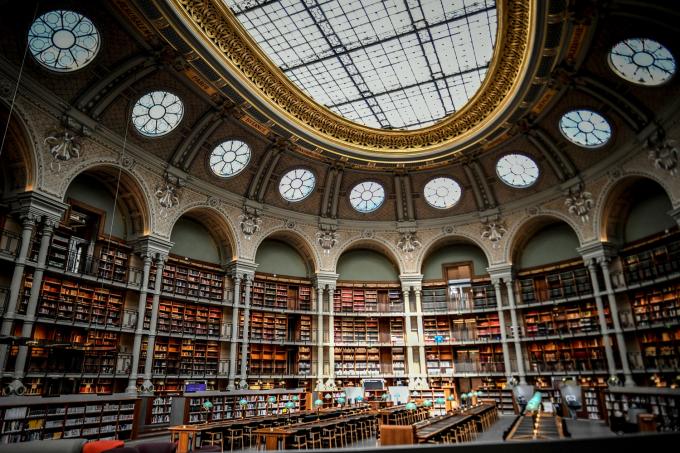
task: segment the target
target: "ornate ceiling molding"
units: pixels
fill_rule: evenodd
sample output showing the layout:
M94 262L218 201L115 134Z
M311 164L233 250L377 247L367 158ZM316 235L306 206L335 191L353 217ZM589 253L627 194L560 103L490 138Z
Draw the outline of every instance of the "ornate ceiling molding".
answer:
M166 20L178 30L189 29L205 49L195 49L198 54L208 51L211 58L228 71L246 95L258 97L260 109L268 108L266 115L280 119L283 127L318 146L321 152L328 151L345 157L367 161L389 161L420 162L453 155L481 140L499 127L519 104L532 60L541 58L533 49L537 42L540 2L533 0L498 0L498 35L495 52L488 74L481 88L465 107L434 125L414 131L391 131L371 128L354 123L315 103L290 81L263 53L223 2L219 0L170 0L168 4L175 18L166 10ZM177 17L181 22L178 28Z

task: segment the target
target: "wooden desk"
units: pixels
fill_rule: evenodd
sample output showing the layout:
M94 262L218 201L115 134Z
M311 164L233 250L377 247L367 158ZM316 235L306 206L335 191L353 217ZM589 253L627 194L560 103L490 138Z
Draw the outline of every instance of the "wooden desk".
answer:
M416 432L417 441L423 443L441 434L458 426L459 425L467 423L473 419L473 415L446 415L448 416L443 416L420 428Z

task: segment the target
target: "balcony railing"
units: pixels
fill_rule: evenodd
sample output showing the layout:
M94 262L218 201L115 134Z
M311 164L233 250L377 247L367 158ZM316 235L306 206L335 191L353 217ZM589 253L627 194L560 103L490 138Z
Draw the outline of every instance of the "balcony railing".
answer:
M568 372L572 373L605 372L607 371L606 362L604 358L585 358L581 359L563 359L556 361L525 361L526 370L529 372L539 373L548 372Z
M63 256L61 251L50 247L48 252L47 263L50 267L59 269L79 275L86 275L95 277L100 280L122 283L135 287L140 287L143 276L142 269L126 265L114 265L110 259L89 255L83 255L81 251L75 250Z

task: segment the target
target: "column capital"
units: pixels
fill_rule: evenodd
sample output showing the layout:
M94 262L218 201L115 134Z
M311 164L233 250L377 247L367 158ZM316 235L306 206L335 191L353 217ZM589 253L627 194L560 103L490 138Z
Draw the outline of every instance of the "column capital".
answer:
M170 251L174 245L174 243L163 238L153 235L140 237L130 242L133 248L134 252L141 256L143 258L148 257L153 259L157 259L161 256L167 257L169 255Z
M613 243L606 241L592 241L576 249L577 251L582 257L586 266L592 261L600 262L603 259L611 259L617 255L617 247Z
M233 260L225 267L228 274L234 278L238 277L243 280L248 279L252 280L254 276L256 268L258 267L258 264L254 262L246 260Z
M402 286L402 290L408 291L412 289L415 290L421 290L422 286L423 274L400 274L399 277Z
M512 281L514 273L513 265L508 263L502 263L498 264L488 266L487 271L492 281L498 281L500 284L500 280L507 282L505 283Z
M330 272L317 272L314 276L313 280L315 287L323 289L327 288L336 287L339 274Z
M31 218L36 222L43 219L55 225L59 222L68 208L68 205L57 199L47 195L34 191L30 192L23 192L8 200L12 213L18 215L20 219Z

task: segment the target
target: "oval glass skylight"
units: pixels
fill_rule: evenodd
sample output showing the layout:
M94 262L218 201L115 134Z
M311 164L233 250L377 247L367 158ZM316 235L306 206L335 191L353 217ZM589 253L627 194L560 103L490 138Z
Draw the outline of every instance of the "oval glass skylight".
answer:
M424 196L427 203L433 207L441 209L447 209L452 207L460 200L461 194L461 187L455 180L445 177L438 177L429 181L424 187Z
M284 199L291 202L299 201L307 197L312 191L315 185L315 178L312 172L308 170L299 168L287 172L281 179L279 186L279 192Z
M351 189L350 196L350 202L353 208L360 212L365 213L372 212L381 206L385 198L385 192L383 186L376 182L372 181L367 181L358 184Z
M251 151L249 146L244 142L237 140L230 140L222 143L215 147L211 153L209 160L210 169L218 176L223 177L228 177L233 176L241 172L247 165L251 157Z
M592 148L603 146L610 140L612 132L611 127L607 120L601 115L590 110L582 109L568 112L562 116L559 123L559 127L562 133L567 139L576 144L583 147Z
M636 84L652 86L662 84L671 78L677 69L674 57L666 47L656 41L645 38L629 38L618 43L609 51L609 62L612 69L616 74L628 81Z
M351 121L371 127L387 129L418 129L432 124L461 109L479 89L486 75L495 45L497 24L496 3L492 0L437 0L412 3L407 1L385 2L381 0L307 2L302 0L275 0L264 2L245 2L241 0L224 0L247 31L273 63L279 67L289 79L318 103Z
M499 159L496 165L496 172L500 179L506 184L512 187L519 188L525 188L534 184L539 176L539 170L537 165L534 160L524 155L518 154L508 154Z
M168 133L178 126L183 116L183 102L175 95L166 91L154 91L144 95L135 103L132 113L132 121L138 131L142 134L149 137L154 137L161 136Z
M28 46L31 53L38 63L51 70L61 72L67 72L79 69L90 63L96 55L100 47L100 34L90 19L72 11L64 10L54 10L46 13L37 18L32 24L28 33Z

